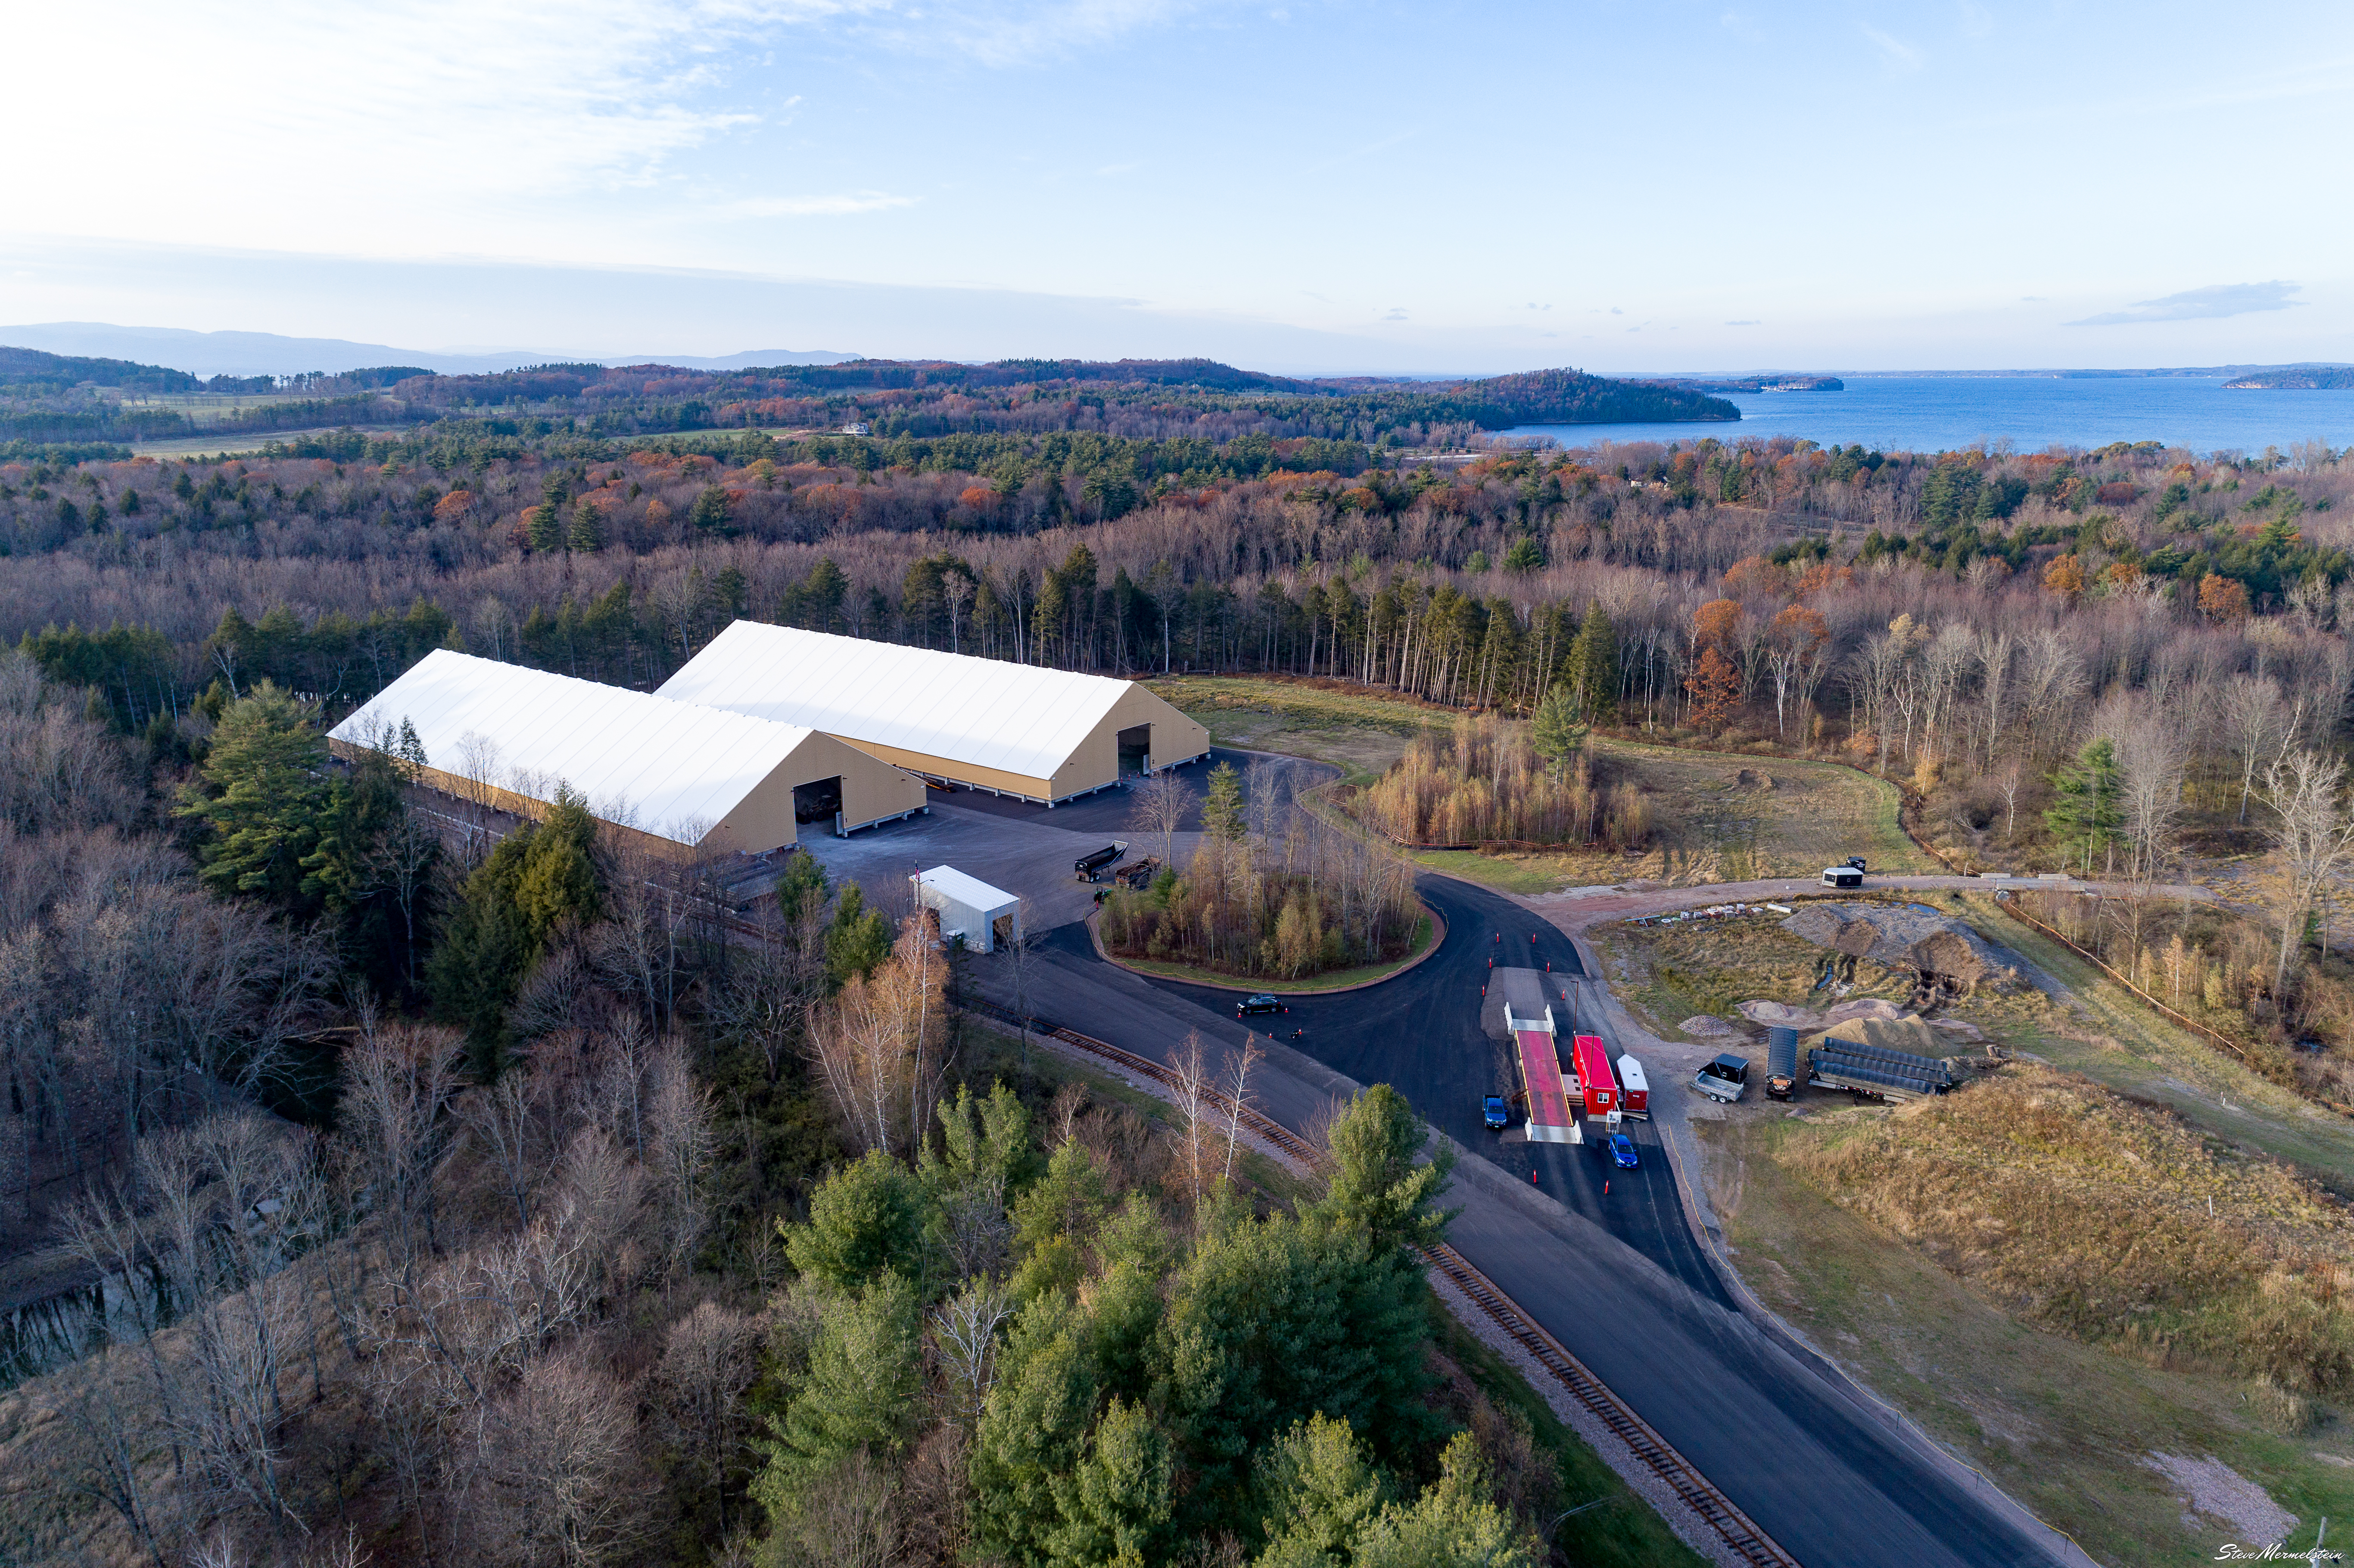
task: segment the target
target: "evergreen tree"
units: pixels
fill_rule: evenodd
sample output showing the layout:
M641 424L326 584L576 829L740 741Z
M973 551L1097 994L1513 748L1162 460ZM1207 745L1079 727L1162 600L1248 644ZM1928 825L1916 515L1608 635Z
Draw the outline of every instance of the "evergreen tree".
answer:
M593 919L602 906L601 891L593 853L595 824L579 798L562 786L546 820L525 825L502 842L467 880L428 969L428 981L439 1016L467 1030L476 1074L487 1079L501 1066L506 1012L523 979L559 927Z
M1246 832L1246 818L1243 801L1241 776L1230 762L1220 762L1209 776L1202 811L1204 832L1212 838L1229 842L1240 842Z
M317 899L342 925L347 960L382 993L399 996L412 987L415 938L440 849L439 839L410 821L402 755L373 750L364 752L346 775L333 781L321 816L317 847L302 860L303 896ZM409 726L406 745L421 751Z
M865 909L862 889L854 881L843 884L835 916L825 935L826 965L829 977L836 987L846 984L853 975L870 975L890 952L892 935L889 922L880 911Z
M1324 1197L1308 1209L1310 1216L1331 1225L1362 1228L1378 1250L1431 1246L1442 1241L1449 1213L1435 1206L1453 1163L1452 1149L1442 1144L1433 1160L1416 1162L1428 1139L1428 1130L1404 1097L1388 1085L1380 1083L1357 1097L1333 1123L1327 1138L1335 1165Z
M701 534L714 536L732 535L735 531L732 524L727 493L719 485L708 485L699 493L690 511L689 523Z
M538 553L553 553L563 546L565 530L561 513L557 503L551 499L530 510L525 516L526 538L532 550Z
M585 497L575 504L572 510L570 525L564 541L566 548L575 553L592 554L599 550L605 542L602 511Z
M1097 1425L1069 1478L1058 1478L1053 1487L1060 1522L1048 1537L1048 1563L1061 1568L1143 1568L1144 1563L1161 1560L1161 1545L1171 1518L1172 1462L1165 1438L1144 1406L1114 1399Z
M1545 564L1544 549L1532 535L1522 535L1507 551L1502 563L1504 571L1516 575L1527 575L1542 569Z
M811 1221L800 1226L779 1225L794 1267L804 1277L843 1292L864 1287L885 1273L896 1272L914 1281L923 1273L924 1236L929 1208L923 1188L903 1165L878 1149L830 1174L811 1196Z
M903 1447L919 1413L923 1364L917 1298L911 1282L887 1272L857 1296L832 1296L824 1305L805 1372L791 1379L793 1393L781 1416L770 1422L771 1438L760 1443L770 1461L753 1484L752 1493L775 1520L790 1519L811 1489L861 1447L882 1458Z
M807 629L827 632L839 631L849 585L847 577L830 557L821 557L801 587L801 609Z
M1553 778L1558 780L1570 762L1585 746L1590 728L1584 721L1582 699L1567 683L1555 685L1540 703L1532 725L1531 743L1534 750L1546 760Z
M223 709L201 772L203 786L186 792L175 814L201 821L210 832L198 851L202 879L219 892L259 895L292 911L312 906L304 891L303 860L316 849L330 795L323 775L327 756L324 741L315 726L313 709L266 680Z
M1606 723L1615 716L1621 680L1616 628L1598 599L1590 605L1570 652L1569 680L1584 701L1584 711L1594 722Z
M2050 777L2056 797L2043 816L2047 826L2070 860L2089 875L2095 857L2125 842L2122 827L2122 779L2111 740L2100 738L2089 742L2074 759L2063 765Z
M1264 1510L1260 1523L1270 1546L1261 1563L1303 1564L1343 1562L1359 1536L1378 1514L1386 1490L1346 1423L1317 1414L1261 1452L1256 1462L1256 1482Z
M1035 1298L1019 1316L1001 1354L999 1380L990 1392L973 1438L970 1475L974 1488L973 1521L976 1546L1016 1563L1044 1562L1059 1519L1055 1482L1076 1469L1097 1393L1093 1364L1086 1347L1087 1325L1067 1294L1052 1292Z

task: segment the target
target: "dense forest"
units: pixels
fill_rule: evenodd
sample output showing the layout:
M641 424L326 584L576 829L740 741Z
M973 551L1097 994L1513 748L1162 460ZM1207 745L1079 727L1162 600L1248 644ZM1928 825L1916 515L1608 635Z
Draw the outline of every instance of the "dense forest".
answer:
M1386 1088L1334 1108L1321 1179L1276 1170L1199 1096L1141 1116L1131 1097L980 1028L956 1007L961 962L927 922L893 923L794 855L763 927L723 941L689 890L655 876L572 801L503 836L429 827L404 792L397 751L331 778L313 711L268 681L193 715L202 762L149 779L141 751L11 652L0 660L0 749L8 788L0 1031L0 1205L8 1257L105 1287L80 1319L9 1345L13 1393L0 1537L11 1561L525 1563L1530 1565L1545 1561L1559 1446L1451 1357L1417 1250L1442 1236L1447 1159L1417 1163L1426 1133Z
M866 428L881 437L1077 432L1222 443L1240 435L1411 446L1523 423L1739 419L1731 403L1670 383L1617 381L1564 369L1458 382L1292 381L1200 360L1097 362L1015 360L988 366L873 361L716 373L667 366L551 364L500 374L445 376L402 366L272 379L196 378L158 367L0 349L0 453L56 461L117 455L109 443L359 425L415 429L434 443L567 435L610 439L712 429ZM254 401L205 412L151 401L160 392L249 394Z
M391 1561L1532 1563L1552 1461L1447 1358L1406 1245L1438 1224L1412 1118L1377 1092L1333 1124L1329 1188L1218 1150L1207 1119L1139 1107L990 1032L960 1007L959 960L792 856L757 935L726 942L692 883L652 874L568 799L536 825L413 809L400 743L346 772L326 768L321 730L440 645L646 689L740 616L1112 675L1257 673L1393 694L1426 732L1355 809L1402 840L1552 839L1635 851L1654 829L1635 775L1592 766L1589 736L1836 759L1902 782L1913 824L1963 864L2087 869L2154 889L2202 856L2266 855L2240 902L2194 910L2153 895L2043 912L2269 1075L2325 1104L2354 1106L2354 982L2336 928L2354 846L2342 761L2354 609L2353 464L2321 444L2253 455L2158 448L1903 453L1736 439L1531 450L1478 435L1498 406L1596 408L1582 380L1300 390L1190 366L1156 383L1136 367L844 366L718 378L555 366L514 376L507 408L292 438L243 460L154 460L42 450L0 463L0 1167L12 1249L59 1238L81 1278L117 1277L115 1349L50 1373L20 1464L78 1478L71 1507L0 1499L10 1552L184 1558L218 1533L264 1561L343 1544ZM1272 975L1365 961L1411 935L1405 863L1345 835L1246 822L1112 911L1129 945ZM313 383L273 396L376 397L377 387Z

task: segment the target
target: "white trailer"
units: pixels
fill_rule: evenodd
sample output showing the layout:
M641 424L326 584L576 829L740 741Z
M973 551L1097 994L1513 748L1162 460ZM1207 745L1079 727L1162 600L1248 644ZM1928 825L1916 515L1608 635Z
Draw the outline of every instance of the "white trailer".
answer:
M942 938L960 937L968 948L986 955L1001 941L1018 942L1022 939L1020 898L944 864L911 876L919 906L938 912Z

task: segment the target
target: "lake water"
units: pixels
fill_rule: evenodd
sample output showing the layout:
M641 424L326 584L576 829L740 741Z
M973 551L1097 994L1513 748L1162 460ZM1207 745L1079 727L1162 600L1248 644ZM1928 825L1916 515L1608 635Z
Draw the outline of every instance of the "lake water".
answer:
M1739 422L1523 426L1503 434L1549 437L1570 448L1610 441L1801 437L1828 447L1855 444L1883 450L1938 451L2008 439L2023 453L2051 446L2097 447L2115 441L2152 440L2204 453L2237 450L2250 454L2317 439L2341 449L2354 444L2354 391L2224 391L2222 377L2045 378L2041 377L1847 377L1845 391L1730 395L1744 415Z

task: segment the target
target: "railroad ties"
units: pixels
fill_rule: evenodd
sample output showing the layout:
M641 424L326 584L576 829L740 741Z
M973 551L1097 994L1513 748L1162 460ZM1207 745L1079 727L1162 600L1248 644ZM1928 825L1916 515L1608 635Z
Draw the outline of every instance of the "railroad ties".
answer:
M1427 1262L1501 1329L1722 1538L1735 1555L1758 1568L1799 1568L1799 1564L1552 1335L1447 1244L1424 1253ZM1329 1155L1299 1135L1247 1104L1236 1107L1229 1097L1212 1089L1207 1097L1272 1147L1311 1171L1329 1167ZM1126 1071L1173 1088L1176 1075L1158 1061L1067 1029L1041 1027L1034 1018L1033 1029ZM1011 1010L974 999L964 1003L967 1009L1020 1027L1023 1021Z

